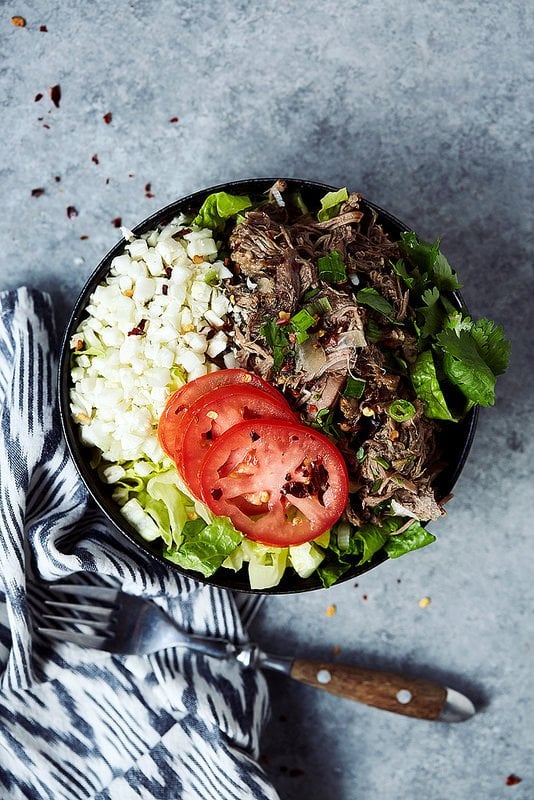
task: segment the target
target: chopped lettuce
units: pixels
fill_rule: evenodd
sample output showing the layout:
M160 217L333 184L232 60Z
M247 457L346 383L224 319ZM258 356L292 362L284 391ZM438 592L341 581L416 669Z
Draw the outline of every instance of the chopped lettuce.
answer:
M243 551L244 559L249 562L248 571L251 588L261 590L278 585L285 571L288 561L288 548L267 546L260 543L245 539L241 545Z
M222 565L225 560L244 539L243 534L236 530L228 518L224 517L214 517L211 523L206 523L202 518L186 521L182 531L182 541L179 547L167 548L164 552L164 557L183 568L199 572L206 577L213 575Z
M424 528L418 521L414 521L409 527L400 534L390 536L386 542L384 548L390 558L397 558L414 550L419 549L435 541L435 537Z
M203 228L208 228L214 230L223 229L227 220L244 210L251 207L252 203L248 196L240 196L234 195L224 192L216 192L207 197L198 212L192 223Z
M139 533L146 541L154 541L162 536L162 532L159 526L136 498L131 498L121 507L121 512L125 518Z
M396 533L408 522L399 515L384 518L382 525L366 524L357 529L351 528L348 541L337 532L341 528L344 535L344 522L334 526L332 538L324 559L317 571L324 587L331 586L350 569L368 563L379 551L384 550L390 557L395 558L434 542L436 538L424 528L419 521L415 520L400 533ZM339 546L343 537L343 547Z
M337 191L329 192L321 199L321 207L317 215L317 219L320 221L325 221L335 217L338 213L342 204L348 200L348 193L346 188L342 188Z
M315 543L312 541L295 546L289 547L289 557L291 565L302 579L309 578L325 558L325 552Z
M411 370L411 378L414 389L419 399L423 402L425 415L430 418L452 421L456 419L449 409L439 382L432 353L429 349L419 355Z

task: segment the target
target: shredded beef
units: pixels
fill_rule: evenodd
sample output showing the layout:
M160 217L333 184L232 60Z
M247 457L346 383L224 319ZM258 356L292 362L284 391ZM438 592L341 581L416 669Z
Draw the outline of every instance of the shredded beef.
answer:
M269 194L270 201L245 214L244 220L234 228L229 238L230 264L233 270L232 299L236 324L234 338L237 363L278 386L305 423L317 426L322 414L331 413L336 433L336 443L347 463L352 488L345 516L353 525L376 520L382 503L394 499L405 509L425 522L443 513L431 487L437 458L437 423L424 417L407 374L417 355L417 339L403 324L415 313L409 306L409 291L391 266L400 258L399 248L380 226L376 212L361 204L361 195L352 193L334 218L320 222L281 200L285 186L278 180ZM276 368L272 350L261 330L264 323L271 321L283 327L296 312L306 306L312 296L312 303L323 302L327 307L301 344L289 335L289 350L281 365ZM332 285L320 279L319 260L337 250L348 274L346 282ZM374 288L394 309L391 319L356 300L359 288ZM408 399L417 410L414 419L397 423L386 413L393 399ZM359 398L344 394L349 376L365 382L365 389ZM303 490L288 483L287 493Z

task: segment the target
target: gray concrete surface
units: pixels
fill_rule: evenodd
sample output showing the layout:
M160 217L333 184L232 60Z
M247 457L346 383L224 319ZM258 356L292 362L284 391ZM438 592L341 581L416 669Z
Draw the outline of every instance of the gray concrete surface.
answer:
M351 187L392 211L427 238L438 237L465 285L464 294L474 316L488 315L505 325L513 344L511 370L500 380L496 408L482 412L476 441L446 518L432 527L439 540L428 549L384 565L360 579L325 591L267 600L253 631L271 649L341 659L442 679L473 695L479 710L474 719L457 727L412 721L366 708L277 678L272 679L273 719L265 733L262 760L283 798L315 800L466 800L534 799L534 623L532 486L534 381L532 368L533 312L533 32L531 4L470 1L336 3L330 0L276 2L139 0L106 2L3 1L0 5L0 68L2 217L0 289L30 284L53 293L61 322L93 268L118 237L112 220L119 216L130 227L178 196L223 180L262 175L300 176ZM59 109L50 99L48 88L61 85ZM27 18L25 29L10 24L14 13ZM510 774L519 776L522 783L506 786ZM421 609L418 601L427 595L432 603Z

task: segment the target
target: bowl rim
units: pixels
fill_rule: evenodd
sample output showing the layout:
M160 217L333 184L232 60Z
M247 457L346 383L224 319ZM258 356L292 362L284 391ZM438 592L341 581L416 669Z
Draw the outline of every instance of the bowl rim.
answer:
M90 496L112 525L114 530L130 544L170 570L199 583L248 594L271 595L295 594L324 589L316 573L306 580L296 575L284 575L279 585L268 589L253 589L243 581L235 579L235 586L229 585L245 568L236 573L229 570L219 570L212 576L206 578L169 561L150 543L145 541L121 514L119 507L106 493L104 486L84 455L89 450L79 441L76 424L71 416L69 407L71 350L70 342L81 320L90 296L96 287L105 277L113 259L123 252L128 240L123 236L104 256L86 280L70 314L62 336L59 355L57 382L59 411L63 433L70 456ZM180 212L197 209L208 195L218 191L235 191L262 194L281 177L276 178L260 177L223 182L188 194L155 211L131 229L136 237L165 224ZM459 425L463 433L458 438L462 443L457 456L444 482L443 499L450 495L463 469L472 445L478 421L478 407L473 407ZM377 213L381 222L398 233L412 229L380 206L363 197L361 203ZM390 558L385 552L378 552L368 563L347 570L334 585L338 585L370 571ZM289 186L322 193L337 191L339 187L312 180L293 178L282 178ZM456 305L467 311L465 303L459 292L452 292ZM286 585L291 581L298 583L295 587Z

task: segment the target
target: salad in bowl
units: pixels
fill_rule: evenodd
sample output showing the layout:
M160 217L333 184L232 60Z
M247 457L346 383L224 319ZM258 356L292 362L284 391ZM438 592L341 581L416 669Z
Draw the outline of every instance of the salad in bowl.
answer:
M89 281L76 306L63 347L60 392L65 433L76 464L95 499L130 540L192 577L240 590L278 592L326 587L435 541L426 524L443 515L443 507L465 460L475 429L477 408L494 404L496 376L506 368L509 346L500 327L486 319L472 320L461 300L458 280L437 243L428 243L357 193L296 180L257 180L210 189L171 205L123 236Z

